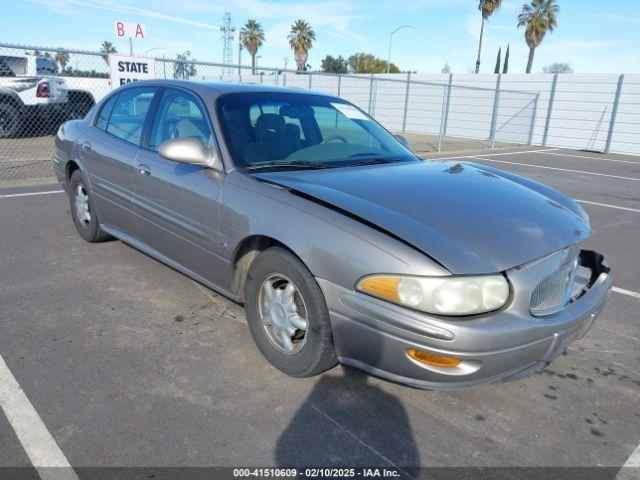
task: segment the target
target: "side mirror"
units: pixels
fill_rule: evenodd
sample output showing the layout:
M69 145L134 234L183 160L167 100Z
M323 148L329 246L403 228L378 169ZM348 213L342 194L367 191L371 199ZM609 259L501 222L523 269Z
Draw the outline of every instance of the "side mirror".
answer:
M191 137L183 137L168 140L162 143L158 150L158 154L162 157L166 159L178 162L207 167L222 170L222 166L217 154L213 148L207 148L200 139Z
M408 140L405 136L400 134L397 134L393 136L408 149L410 149L409 141Z

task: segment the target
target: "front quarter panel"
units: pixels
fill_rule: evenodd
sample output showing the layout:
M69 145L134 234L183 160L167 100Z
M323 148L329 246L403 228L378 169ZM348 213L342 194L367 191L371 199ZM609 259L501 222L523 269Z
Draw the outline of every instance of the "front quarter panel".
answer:
M391 237L327 207L295 195L284 189L262 182L235 170L228 173L225 184L224 197L221 215L221 236L231 260L243 240L251 236L260 235L272 238L284 244L299 257L316 277L325 279L352 290L356 282L363 276L374 273L392 273L422 275L449 275L448 270L418 251Z

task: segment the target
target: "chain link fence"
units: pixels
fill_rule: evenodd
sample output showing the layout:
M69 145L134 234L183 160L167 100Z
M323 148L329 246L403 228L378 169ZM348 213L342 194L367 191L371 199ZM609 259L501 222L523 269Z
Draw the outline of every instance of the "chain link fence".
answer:
M325 92L344 98L367 112L392 132L406 134L415 152L419 154L438 151L467 150L517 144L531 144L538 102L538 93L503 89L499 82L492 88L455 85L451 75L446 83L418 81L409 74L379 76L369 75L340 75L269 68L231 65L186 59L156 58L156 78L268 84ZM0 180L19 180L52 177L53 136L62 122L82 117L111 90L106 56L98 52L60 49L8 44L0 44Z

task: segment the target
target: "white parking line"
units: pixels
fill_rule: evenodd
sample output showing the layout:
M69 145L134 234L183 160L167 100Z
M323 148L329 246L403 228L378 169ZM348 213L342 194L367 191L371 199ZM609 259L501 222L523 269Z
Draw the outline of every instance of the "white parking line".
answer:
M583 200L577 199L575 199L576 202L604 207L616 209L633 212L640 213L640 209L636 209L632 208L619 206L615 205L601 203Z
M599 173L583 171L579 170L567 169L556 167L546 166L531 164L499 160L488 158L480 158L477 156L471 156L465 158L476 159L486 161L516 165L534 168L546 169L565 172L585 174L589 175L620 179L632 181L640 182L640 178L628 177Z
M58 446L17 381L0 355L0 405L34 467L42 480L78 480L78 477L65 456Z
M460 156L444 157L440 157L428 158L424 160L446 160L459 159L472 158L492 156L513 155L517 155L531 153L541 153L555 151L560 150L556 148L551 149L543 149L537 150L517 151L508 152L490 153L477 155L475 154Z
M604 161L622 163L633 164L640 165L640 162L636 161L625 160L617 159L613 159L609 158L579 155L575 155L563 153L552 152L548 150L541 150L536 153L541 153L549 155L563 156L584 159L591 159L593 160Z
M612 287L612 291L616 293L625 295L640 299L640 293L632 291L617 287L613 286L615 287Z
M631 480L638 479L638 474L640 474L640 445L638 445L634 452L631 454L616 476L614 480Z
M63 193L65 191L61 190L52 190L54 191L32 192L24 193L10 194L0 195L0 198L10 198L17 197L32 196L43 195L59 193Z

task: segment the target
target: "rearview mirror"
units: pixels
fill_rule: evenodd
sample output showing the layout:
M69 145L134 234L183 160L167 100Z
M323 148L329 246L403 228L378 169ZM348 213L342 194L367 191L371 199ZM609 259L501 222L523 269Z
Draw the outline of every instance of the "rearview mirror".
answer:
M409 141L408 140L405 136L400 134L397 134L393 136L408 149L410 149Z
M222 170L220 161L217 154L213 148L209 148L204 145L200 139L192 137L182 137L168 140L162 143L158 150L158 154L162 157L166 159L178 162L202 166Z

